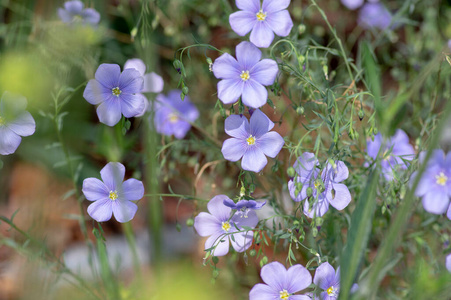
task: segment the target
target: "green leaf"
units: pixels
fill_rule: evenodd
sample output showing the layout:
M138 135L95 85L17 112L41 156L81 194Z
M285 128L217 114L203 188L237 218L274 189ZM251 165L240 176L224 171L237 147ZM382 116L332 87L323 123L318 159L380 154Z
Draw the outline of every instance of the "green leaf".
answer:
M362 62L362 66L364 70L365 77L366 83L373 96L375 105L376 112L376 116L379 124L383 124L384 118L383 109L381 101L381 85L380 70L375 60L374 55L368 42L363 42L361 50Z

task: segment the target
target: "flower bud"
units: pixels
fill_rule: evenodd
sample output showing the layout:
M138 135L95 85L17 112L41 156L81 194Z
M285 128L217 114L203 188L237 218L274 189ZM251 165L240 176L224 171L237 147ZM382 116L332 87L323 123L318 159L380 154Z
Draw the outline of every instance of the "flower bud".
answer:
M299 115L300 115L304 114L305 110L302 106L298 106L296 109L296 113Z
M308 187L306 193L307 191L307 196L310 197L311 197L313 193L313 189L310 187Z
M253 249L249 251L249 255L252 257L254 257L256 255L256 251L257 250Z
M293 167L289 167L287 170L287 175L290 177L294 177L296 173L294 168Z
M193 218L189 218L186 220L186 224L188 227L192 227L194 225L194 221Z

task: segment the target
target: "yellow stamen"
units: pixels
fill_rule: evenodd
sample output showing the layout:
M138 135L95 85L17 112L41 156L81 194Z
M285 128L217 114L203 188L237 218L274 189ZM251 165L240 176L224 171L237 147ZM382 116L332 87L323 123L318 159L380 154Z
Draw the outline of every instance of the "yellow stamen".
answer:
M227 232L231 229L231 227L230 223L226 221L227 222L222 222L222 229Z
M174 114L170 114L169 117L169 121L172 123L174 123L178 121L179 120L178 116Z
M287 290L284 289L283 291L280 291L280 299L284 300L288 300L290 295L287 291Z
M335 291L333 286L332 286L330 287L326 290L326 291L329 296L335 296Z
M113 201L115 201L118 197L117 191L110 191L109 194L109 199Z
M264 10L260 10L256 15L258 21L264 21L266 18L267 14L262 11Z
M117 97L123 92L118 88L120 87L116 87L112 89L112 94Z
M240 74L240 78L244 81L246 81L250 79L250 76L249 71L242 71L241 76Z
M448 177L442 172L440 172L439 175L437 175L435 176L436 180L436 182L438 185L445 186L446 182L447 184Z
M246 140L248 145L254 145L256 140L254 136L250 135Z

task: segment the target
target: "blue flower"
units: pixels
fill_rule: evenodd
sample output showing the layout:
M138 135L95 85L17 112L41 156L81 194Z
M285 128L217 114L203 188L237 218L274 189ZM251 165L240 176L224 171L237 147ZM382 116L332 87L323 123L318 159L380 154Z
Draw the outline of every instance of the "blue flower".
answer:
M340 290L340 267L338 267L336 273L334 268L327 262L320 265L316 270L313 280L314 284L318 286L322 291L320 295L320 300L334 300L338 299L338 297ZM354 284L351 289L351 293L354 293L358 289L358 285Z
M83 94L84 98L90 103L94 105L100 104L97 108L97 114L101 122L109 126L113 126L119 122L122 114L127 118L138 116L144 111L146 98L141 93L143 86L143 79L139 71L131 68L125 70L121 73L119 65L115 64L101 64L98 68L95 74L95 79L91 79L88 83Z
M364 0L341 0L341 3L349 9L352 10L354 10L363 5Z
M64 3L64 8L58 8L58 14L61 20L65 23L77 23L88 24L93 26L99 23L100 19L100 15L95 9L89 8L83 9L84 5L81 1L69 1Z
M366 29L377 28L384 29L388 28L391 23L392 19L392 15L382 3L377 2L375 3L367 3L360 9L358 21L359 25Z
M451 254L449 254L448 256L447 254L446 261L446 267L449 272L451 272Z

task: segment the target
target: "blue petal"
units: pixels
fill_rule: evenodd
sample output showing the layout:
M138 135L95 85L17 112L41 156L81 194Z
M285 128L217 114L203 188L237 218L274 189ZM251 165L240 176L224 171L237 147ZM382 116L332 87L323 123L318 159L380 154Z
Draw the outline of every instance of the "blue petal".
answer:
M12 121L7 123L6 126L19 136L28 136L32 135L35 131L35 127L36 127L35 121L29 112L25 111L18 116L13 120Z
M144 84L142 92L145 93L149 92L154 93L159 93L163 91L164 83L163 78L157 74L153 72L150 73L146 74L145 74L143 78L144 78Z
M260 9L260 0L236 0L236 4L239 9L252 12L256 14Z
M140 74L138 70L134 69L125 69L120 76L119 81L119 85L118 85L122 93L131 94L139 93L141 92L143 88L144 80L142 76Z
M96 10L91 8L88 8L82 11L84 12L81 13L82 19L83 17L84 22L89 24L94 25L98 24L100 21L100 15Z
M236 55L239 66L241 71L250 71L254 66L256 64L261 60L262 52L253 44L249 42L242 42L236 46Z
M242 103L253 108L258 108L266 104L268 96L268 93L265 87L256 81L252 79L251 79L246 82L245 83L242 90Z
M240 139L246 139L249 137L250 133L249 126L249 122L247 118L241 115L230 115L225 121L224 128L226 133L231 136Z
M257 22L254 26L250 36L250 41L255 45L260 48L268 48L271 44L274 38L274 33L266 22Z
M122 94L119 96L120 102L120 108L123 115L127 118L129 118L140 115L144 110L145 112L146 103L147 99L140 94Z
M257 173L261 171L266 165L267 163L267 159L263 152L258 148L254 146L250 146L246 152L243 156L241 163L242 168L245 170L252 171Z
M81 1L68 1L64 3L64 5L65 9L72 14L81 14L83 9L84 5Z
M121 187L122 187L122 183L125 175L125 166L118 162L110 162L100 171L101 177L107 188L111 191L115 191L122 192Z
M20 144L21 142L21 137L5 126L0 126L0 154L3 155L8 155L14 153Z
M134 59L130 59L125 62L124 66L124 70L131 68L132 69L136 69L142 77L143 76L144 76L146 70L146 66L144 63L141 59L136 58Z
M95 74L95 79L100 83L106 88L110 90L114 88L119 86L119 79L121 75L120 69L119 65L115 64L101 64L98 68Z
M263 3L262 7L263 11L267 13L276 12L282 10L287 9L289 5L291 0L264 0Z
M239 35L244 36L251 31L257 21L256 14L252 12L246 11L237 11L239 12L232 13L229 17L229 22L233 31Z
M101 122L109 126L113 126L115 125L120 121L121 117L121 103L119 99L114 96L111 96L110 98L106 100L98 106L97 110L97 114L99 118L100 122Z
M226 79L219 81L217 86L218 88L218 98L225 104L231 104L236 102L239 98L243 92L244 85L244 81L238 78L239 79Z
M112 90L105 87L101 84L95 79L91 79L88 83L84 91L83 96L89 103L95 105L99 104L107 99L111 94L112 96Z
M136 179L131 178L122 183L122 188L121 199L126 200L134 200L132 201L140 200L144 195L144 187L142 181L140 181Z
M242 158L245 153L246 153L246 145L247 147L245 140L235 138L231 138L224 141L221 151L225 159L233 162L237 161Z
M234 79L241 80L240 75L243 70L235 58L233 58L229 53L225 53L215 60L212 67L212 70L216 78L221 79Z
M277 64L274 60L270 59L264 59L259 62L251 69L250 74L250 78L265 86L272 85L274 82L277 76L279 70Z
M262 138L257 139L257 144L258 146L263 152L266 156L273 158L277 156L282 148L284 144L284 139L276 132L269 132L265 134L261 137Z
M107 198L108 199L104 199L96 201L89 205L87 211L90 216L95 220L99 222L104 222L110 220L112 215L112 202L111 200Z
M130 201L127 201L117 200L115 201L111 201L112 203L111 205L114 216L118 222L123 223L129 222L135 215L138 208L136 204Z
M274 127L274 123L262 112L258 109L256 109L253 113L250 119L250 133L254 136L258 138L259 138L265 134L269 131Z
M282 10L284 11L280 11L268 14L266 19L265 20L265 21L272 31L279 36L284 37L288 36L293 26L293 22L292 21L289 12L286 10Z
M107 199L109 195L109 190L103 182L96 178L88 178L84 179L83 184L82 191L85 196L86 199L90 201L95 201L103 199Z

